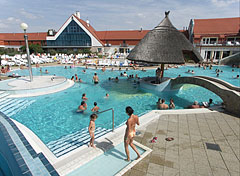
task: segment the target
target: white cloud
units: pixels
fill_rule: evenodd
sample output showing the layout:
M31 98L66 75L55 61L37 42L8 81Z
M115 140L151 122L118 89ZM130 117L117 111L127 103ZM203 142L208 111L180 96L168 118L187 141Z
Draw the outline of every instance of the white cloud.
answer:
M9 26L7 24L0 22L0 29L7 29Z
M239 0L211 0L212 3L218 7L223 7L228 6L235 3L239 3Z
M12 17L8 17L6 21L6 23L20 23L22 21L20 19Z
M38 17L38 16L32 13L30 13L24 10L26 9L23 8L21 9L20 10L20 14L25 17L29 19L37 19Z
M137 16L141 18L146 18L146 16L142 13L137 13Z

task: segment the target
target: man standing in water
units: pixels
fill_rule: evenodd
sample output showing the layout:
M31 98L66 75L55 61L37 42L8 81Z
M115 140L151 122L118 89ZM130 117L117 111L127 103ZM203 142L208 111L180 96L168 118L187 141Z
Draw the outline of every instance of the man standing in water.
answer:
M136 147L133 143L133 139L135 135L136 132L135 129L136 124L139 125L139 120L138 116L133 114L134 110L133 110L130 106L126 107L126 113L127 113L129 117L126 123L127 127L125 132L124 141L125 153L126 151L127 159L125 160L130 161L130 159L128 146L129 144L136 153L138 157L136 158L139 159L140 157L140 155Z
M94 83L94 84L98 84L99 80L98 75L97 77L97 73L94 73L93 79Z

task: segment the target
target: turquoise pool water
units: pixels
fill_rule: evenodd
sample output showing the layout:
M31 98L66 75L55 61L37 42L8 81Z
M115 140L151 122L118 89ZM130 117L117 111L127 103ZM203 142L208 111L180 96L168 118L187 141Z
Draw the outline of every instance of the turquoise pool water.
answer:
M71 69L64 69L62 65L58 67L43 67L42 70L48 69L50 75L64 76L70 79L74 74L78 74L78 77L82 79L84 83L77 83L72 87L64 91L56 93L37 97L26 98L30 100L36 100L35 102L23 110L12 116L12 118L23 124L32 130L45 144L58 139L63 136L73 133L87 127L89 124L89 118L94 102L97 102L100 109L100 111L110 108L114 108L115 116L115 126L118 126L125 122L128 117L125 112L125 106L132 106L135 111L135 114L141 114L147 111L156 109L156 102L159 96L165 99L167 104L172 97L174 100L176 105L176 109L181 109L191 104L195 100L200 101L198 102L206 101L210 98L214 99L214 103L221 102L221 100L218 96L204 88L192 85L184 85L181 91L177 93L169 92L161 92L157 97L154 93L144 92L138 86L133 83L133 80L127 80L126 77L120 77L120 71L112 71L108 70L104 72L100 70L87 69L86 73L83 73L83 68L76 67ZM180 74L183 76L191 76L193 74L185 73L188 69L196 71L194 75L209 75L215 77L216 75L215 71L216 67L211 70L203 70L202 68L188 67L183 66L177 69L173 68L165 71L165 77L176 77ZM219 78L229 82L239 87L239 80L233 79L239 72L240 69L235 69L233 73L231 67L218 67L224 72L221 73ZM96 126L111 129L112 125L112 117L111 111L100 114L96 122ZM87 102L88 108L84 114L75 113L82 100L81 97L84 92L88 98ZM147 70L146 72L131 70L126 72L129 74L137 74L141 77L150 76L155 76L155 70ZM96 71L99 75L100 83L96 85L93 84L92 79L93 75ZM108 80L109 77L116 77L117 75L120 79L118 83ZM20 75L28 75L28 71L25 70L14 71ZM41 75L39 69L33 68L33 75ZM110 97L108 98L104 98L106 93L109 93Z
M116 174L124 168L129 164L131 163L124 160L126 157L123 143L121 143L108 151L92 160L86 164L75 170L67 175L68 176L77 176L81 175L96 176L111 176ZM131 161L137 158L137 156L130 146L129 147L130 153L130 157ZM137 146L138 151L141 155L146 151Z

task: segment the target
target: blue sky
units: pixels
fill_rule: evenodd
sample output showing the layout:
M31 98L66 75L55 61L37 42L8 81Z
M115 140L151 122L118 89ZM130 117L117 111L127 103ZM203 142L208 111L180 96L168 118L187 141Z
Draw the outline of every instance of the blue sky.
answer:
M170 10L170 19L177 29L183 29L183 27L188 26L190 19L219 18L234 17L239 17L239 0L84 0L7 0L0 0L0 5L1 9L0 14L0 33L15 32L21 32L20 25L21 22L26 22L29 26L28 32L45 32L49 29L53 29L58 30L71 14L75 13L75 11L80 11L82 20L88 19L90 23L97 31L106 30L134 30L142 28L145 29L153 29L164 17L164 12Z

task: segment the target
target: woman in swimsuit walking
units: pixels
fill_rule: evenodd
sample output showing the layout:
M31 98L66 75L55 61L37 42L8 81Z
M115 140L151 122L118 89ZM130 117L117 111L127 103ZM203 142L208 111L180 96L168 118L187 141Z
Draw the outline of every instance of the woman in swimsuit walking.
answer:
M134 110L129 106L127 107L126 108L126 113L127 113L129 117L126 123L127 127L125 132L124 141L125 153L126 151L127 159L125 160L130 161L130 159L128 146L129 144L136 153L138 157L136 158L139 159L140 157L140 155L136 147L133 143L133 139L135 135L135 126L136 124L139 125L139 120L138 116L133 114Z

